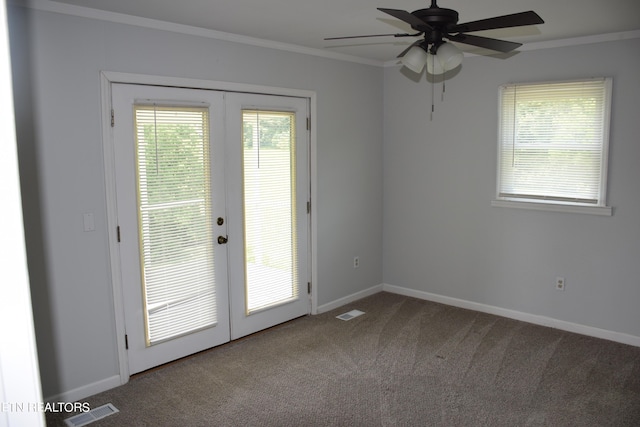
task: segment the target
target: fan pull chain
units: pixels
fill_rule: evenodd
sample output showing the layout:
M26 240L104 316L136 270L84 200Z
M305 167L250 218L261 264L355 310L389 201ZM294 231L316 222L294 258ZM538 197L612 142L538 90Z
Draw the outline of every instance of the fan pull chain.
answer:
M434 103L434 82L432 78L431 85L431 106L430 121L433 121L433 114L435 110Z
M517 85L514 86L513 108L513 112L512 145L512 168L515 167L515 150L516 130L516 122L517 118L516 114L517 92Z
M435 75L433 75L431 81L431 106L430 121L433 121L433 114L435 110L434 103L434 94L435 90L434 86L435 82ZM435 69L435 55L431 55L432 65L432 69ZM428 78L428 74L427 72L427 76Z
M157 117L157 104L155 103L153 104L154 110L154 135L155 153L155 157L156 175L159 175L159 165L158 144L158 138Z
M262 136L261 122L260 119L260 114L259 110L256 114L256 120L258 132L257 141L257 168L260 169L260 156L261 152L260 151L262 140L261 136Z

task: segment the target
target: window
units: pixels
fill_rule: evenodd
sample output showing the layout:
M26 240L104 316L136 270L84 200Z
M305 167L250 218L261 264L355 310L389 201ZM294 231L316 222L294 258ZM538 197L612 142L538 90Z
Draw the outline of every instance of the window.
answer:
M217 321L212 228L212 205L210 183L209 112L207 107L135 105L134 109L137 168L139 232L145 314L147 347L215 325Z
M492 205L593 213L611 215L611 208L606 207L606 184L611 81L610 77L586 80L529 84L512 84L500 86L498 156L497 199Z

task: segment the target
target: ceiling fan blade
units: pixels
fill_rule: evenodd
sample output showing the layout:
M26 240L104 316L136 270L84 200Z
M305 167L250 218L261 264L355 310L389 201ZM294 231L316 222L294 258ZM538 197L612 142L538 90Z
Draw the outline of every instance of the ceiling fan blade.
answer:
M470 32L494 29L513 27L540 24L544 23L541 17L536 13L532 11L518 13L464 23L455 25L447 28L447 32L451 33L462 32Z
M447 38L453 41L489 49L505 53L507 53L521 46L523 44L514 42L496 39L466 34L459 34L455 35L446 35Z
M433 28L428 24L412 14L406 11L402 10L395 9L377 8L378 10L388 14L397 18L411 25L413 28L422 32L427 31L431 31Z
M408 47L397 56L397 58L401 58L402 57L413 47L419 45L424 41L422 40L417 40Z
M394 33L388 34L378 34L366 35L350 36L336 37L324 38L324 40L334 40L349 39L360 38L381 37L385 36L402 37L413 37L418 36L422 34L423 33L419 32L414 34L399 33L393 34Z

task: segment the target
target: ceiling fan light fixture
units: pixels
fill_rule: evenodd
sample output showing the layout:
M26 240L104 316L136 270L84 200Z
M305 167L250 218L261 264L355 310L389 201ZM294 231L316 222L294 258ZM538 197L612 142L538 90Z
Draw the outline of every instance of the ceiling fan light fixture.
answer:
M444 71L448 71L453 69L460 65L463 59L463 55L461 51L454 45L450 43L442 43L438 48L436 54L439 63Z
M428 58L428 54L422 47L418 46L413 46L401 59L401 63L406 67L415 73L421 73L426 63Z

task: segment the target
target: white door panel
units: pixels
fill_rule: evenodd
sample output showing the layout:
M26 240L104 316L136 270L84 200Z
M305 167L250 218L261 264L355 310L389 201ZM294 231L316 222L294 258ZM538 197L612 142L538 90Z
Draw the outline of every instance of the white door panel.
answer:
M236 93L229 93L225 95L227 112L227 153L230 165L235 165L228 172L229 252L230 260L231 334L234 339L309 313L309 296L306 288L309 277L308 260L309 228L307 206L309 195L307 99Z
M218 235L226 235L226 225L215 225L197 236L188 235L203 229L200 221L225 216L223 96L220 92L133 85L114 84L113 89L113 104L117 119L114 128L114 145L122 279L130 374L135 373L229 341L227 254L225 245L209 244ZM182 187L198 184L176 175L198 167L198 180L207 175L209 184L195 197ZM179 113L191 109L204 109L208 119L201 128L193 124L191 116ZM207 157L210 161L209 170L203 172ZM202 150L194 149L193 144L202 144ZM202 151L201 158L192 159L198 152ZM203 272L193 273L199 265ZM141 115L146 112L149 117L145 120ZM189 224L195 224L195 228L189 230ZM175 324L185 324L177 329Z

